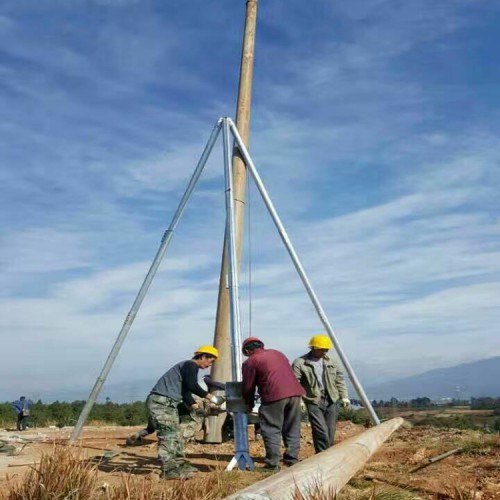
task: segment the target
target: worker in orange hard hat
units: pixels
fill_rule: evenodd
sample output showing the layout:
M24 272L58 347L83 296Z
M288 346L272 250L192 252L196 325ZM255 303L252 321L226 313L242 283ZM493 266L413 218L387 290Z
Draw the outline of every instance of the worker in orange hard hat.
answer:
M249 354L257 349L264 348L264 344L259 338L255 337L248 337L243 341L242 346L242 351L245 356L249 356Z
M198 370L209 368L217 359L219 355L217 349L210 345L203 345L198 348L191 359L179 362L171 368L160 378L152 389L146 402L150 422L156 431L158 438L158 453L162 469L162 477L166 479L184 479L189 477L198 470L190 465L185 458L183 438L186 434L181 427L180 422L181 416L194 410L200 410L192 394L201 398L205 398L216 405L222 405L225 400L222 396L213 395L201 387L198 383Z
M339 406L348 407L350 403L343 373L337 364L327 354L329 350L333 348L332 342L327 335L315 335L310 340L308 344L310 351L293 362L292 367L296 377L306 393L303 399L306 405L312 432L314 447L317 454L333 445L339 410Z
M288 360L285 355L276 350L264 348L264 343L258 337L249 337L242 343L242 353L249 358L242 364L242 395L250 411L254 406L256 389L258 389L261 401L259 412L260 431L263 439L266 452L265 465L261 470L279 470L281 461L280 448L282 437L286 448L282 461L287 465L292 465L299 461L301 415L300 408L300 398L304 392L294 375Z

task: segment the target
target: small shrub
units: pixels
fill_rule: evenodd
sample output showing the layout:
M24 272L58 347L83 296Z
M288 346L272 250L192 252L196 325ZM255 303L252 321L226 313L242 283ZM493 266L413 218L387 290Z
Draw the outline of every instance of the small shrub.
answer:
M473 455L487 455L493 451L491 450L500 448L500 437L492 435L487 436L481 436L478 438L471 438L461 442L458 440L458 446L462 448L462 453Z
M414 423L417 426L429 426L443 428L470 429L478 429L478 428L470 416L466 415L456 415L448 417L435 417L429 415L424 418Z
M339 413L338 421L350 421L356 424L360 424L365 425L369 419L366 414L358 410L354 410L350 408L342 408Z

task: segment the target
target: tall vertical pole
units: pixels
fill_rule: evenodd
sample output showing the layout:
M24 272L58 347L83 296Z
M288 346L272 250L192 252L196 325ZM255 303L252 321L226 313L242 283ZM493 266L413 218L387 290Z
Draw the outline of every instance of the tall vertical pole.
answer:
M246 0L246 13L240 72L236 119L236 124L244 142L248 147L254 56L255 38L258 0ZM211 375L214 380L225 382L231 380L232 376L229 319L229 311L230 307L229 294L227 286L228 278L227 234L226 232L223 248L214 338L214 345L219 351L219 361L213 365ZM235 215L236 249L238 270L241 262L246 181L246 170L244 162L239 155L239 151L235 150L233 154L232 166L233 180L233 195ZM220 443L222 439L221 429L226 415L222 413L219 417L208 417L208 430L205 436L205 443Z

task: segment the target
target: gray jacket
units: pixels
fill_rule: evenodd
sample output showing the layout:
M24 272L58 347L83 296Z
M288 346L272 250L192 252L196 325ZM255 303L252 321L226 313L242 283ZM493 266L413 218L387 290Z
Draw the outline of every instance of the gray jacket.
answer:
M304 389L306 393L303 399L305 403L319 404L321 399L321 388L316 377L313 364L309 359L309 352L293 361L292 368L297 379ZM323 373L324 385L324 393L325 391L334 403L340 399L348 398L348 394L343 373L330 357L324 356L324 363Z

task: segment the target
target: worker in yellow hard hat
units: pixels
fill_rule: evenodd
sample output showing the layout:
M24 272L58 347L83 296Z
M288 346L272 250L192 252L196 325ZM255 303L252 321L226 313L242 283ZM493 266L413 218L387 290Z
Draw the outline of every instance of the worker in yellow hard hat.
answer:
M312 337L308 344L310 351L293 362L292 367L297 379L304 389L306 393L303 400L306 405L311 426L314 446L316 453L325 450L333 445L336 426L339 410L339 406L348 407L350 403L343 373L335 361L328 356L328 351L333 348L332 340L327 336L320 334Z
M184 438L186 434L181 427L179 418L193 410L199 409L193 395L207 399L212 403L220 406L226 400L221 396L212 395L198 384L198 370L209 368L219 357L217 349L210 345L203 345L198 348L191 359L179 362L171 368L160 378L152 389L146 401L149 419L157 433L158 441L158 453L162 469L162 477L166 479L186 479L198 470L187 462L184 451Z

